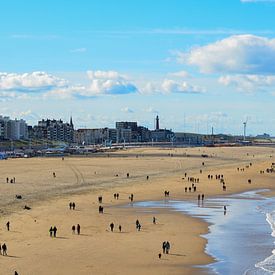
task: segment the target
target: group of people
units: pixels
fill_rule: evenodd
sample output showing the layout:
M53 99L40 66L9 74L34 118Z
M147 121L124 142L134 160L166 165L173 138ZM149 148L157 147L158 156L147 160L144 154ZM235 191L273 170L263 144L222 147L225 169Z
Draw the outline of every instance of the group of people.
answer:
M74 210L75 210L76 205L75 202L71 202L70 201L69 206L70 211L71 209Z
M203 202L204 198L204 194L200 195L199 193L198 197L198 201L202 200Z
M79 224L76 225L78 226L73 225L72 228L72 233L75 234L75 230L76 230L78 235L80 235L80 228L81 228Z
M57 229L57 227L56 226L52 227L52 225L49 230L50 236L51 237L56 237Z
M115 193L114 195L114 199L118 200L119 198L119 193Z
M111 233L112 231L113 233L114 229L115 226L113 222L110 224ZM122 226L120 225L118 227L120 233L122 230Z
M7 256L7 245L4 243L2 246L0 243L0 255Z
M7 177L6 179L6 183L15 183L16 182L16 178L15 177L11 178Z
M164 241L162 244L163 255L164 254L169 254L169 253L171 246L169 242L170 241Z

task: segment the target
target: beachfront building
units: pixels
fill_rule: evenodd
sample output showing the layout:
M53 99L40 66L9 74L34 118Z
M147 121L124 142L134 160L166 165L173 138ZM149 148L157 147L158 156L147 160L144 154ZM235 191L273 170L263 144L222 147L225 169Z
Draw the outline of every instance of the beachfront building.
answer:
M138 126L137 122L134 122L123 121L119 122L116 122L116 128L118 131L117 135L117 140L119 143L126 142L145 142L150 141L150 132L148 128L142 126Z
M38 125L34 126L32 130L32 134L33 138L46 140L57 141L61 141L69 143L73 143L74 133L74 126L71 117L71 119L70 123L63 122L61 119L59 120L42 119L41 121L38 121Z
M75 131L74 136L74 142L78 144L89 145L104 144L105 142L109 142L109 129L107 128L97 128L93 129L79 129Z
M161 142L170 142L174 140L174 132L173 134L172 130L165 129L161 129L160 126L159 116L157 115L155 119L155 130L152 130L151 133L151 139L152 141Z
M18 120L18 119L13 120L8 117L6 117L0 116L0 139L3 140L19 140L23 139L24 140L28 139L28 126L26 122L22 119Z

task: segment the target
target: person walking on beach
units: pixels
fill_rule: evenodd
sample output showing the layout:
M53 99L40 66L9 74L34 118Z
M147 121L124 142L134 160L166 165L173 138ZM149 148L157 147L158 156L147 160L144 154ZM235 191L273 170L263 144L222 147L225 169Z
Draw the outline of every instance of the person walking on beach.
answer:
M5 243L2 245L3 255L3 256L7 256L7 247Z
M80 226L81 225L77 224L77 234L80 235Z
M138 229L139 221L137 218L136 223L136 229Z
M111 223L110 226L111 232L113 232L114 227L114 223Z
M56 237L57 229L56 225L55 227L54 225L53 232L53 236Z
M49 230L50 236L51 238L53 234L53 230L52 225Z
M165 240L162 244L163 255L165 253L166 249L166 243Z
M74 210L75 210L76 205L74 201L72 204L73 211Z
M119 230L121 233L122 228L121 224L120 226L119 224Z
M153 217L153 224L156 224L156 217Z
M7 229L9 232L10 228L10 224L9 220L6 224Z
M75 234L75 229L76 229L74 224L72 227L72 234Z
M202 202L204 199L204 194L202 194Z
M170 244L168 240L166 243L166 254L169 254L170 246Z
M224 215L226 215L227 208L228 207L224 206Z
M7 177L6 179L6 183L9 183L9 178Z
M72 202L70 202L69 204L69 208L71 211L72 207Z

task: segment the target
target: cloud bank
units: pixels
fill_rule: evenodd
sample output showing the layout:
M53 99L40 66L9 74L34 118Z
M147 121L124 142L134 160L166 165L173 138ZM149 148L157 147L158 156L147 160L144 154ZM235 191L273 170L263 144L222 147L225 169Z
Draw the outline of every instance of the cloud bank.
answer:
M194 48L187 52L178 52L177 57L179 62L195 66L198 68L201 73L209 74L214 73L243 74L270 74L275 73L275 39L271 39L263 37L248 34L246 35L235 35L204 46Z
M36 72L19 74L15 73L0 73L0 91L11 91L29 93L27 92L47 91L59 87L64 87L67 85L67 81L61 78L56 77L51 75L44 72Z
M234 87L238 90L242 92L246 92L250 93L259 91L260 92L267 92L271 90L275 91L275 76L271 75L266 76L264 75L227 75L219 78L219 82L224 85Z

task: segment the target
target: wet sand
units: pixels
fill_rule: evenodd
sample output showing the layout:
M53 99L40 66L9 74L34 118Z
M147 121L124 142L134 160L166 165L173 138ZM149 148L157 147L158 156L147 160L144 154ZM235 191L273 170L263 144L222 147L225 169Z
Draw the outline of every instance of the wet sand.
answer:
M273 195L275 174L260 174L259 171L269 167L274 160L274 148L241 147L241 148L208 148L172 149L143 148L127 150L104 156L85 158L67 158L63 161L59 158L12 159L0 162L1 181L0 186L1 195L0 206L2 214L0 221L0 242L8 244L8 253L11 257L1 257L0 274L13 274L15 269L20 274L151 274L198 274L203 271L192 266L210 263L213 259L204 253L206 240L199 236L208 232L208 225L203 220L160 208L156 213L149 212L145 213L134 208L121 207L129 202L129 194L134 193L134 201L162 200L164 190L170 190L170 199L181 200L197 200L197 195L204 193L206 198L214 196L243 192L247 190L269 188ZM189 176L200 178L196 192L185 192L183 187L188 187L192 184L183 178L186 171ZM161 249L162 242L167 240L171 243L171 255L163 255L161 260L157 259ZM227 190L223 191L222 184L214 179L208 180L207 174L224 174ZM104 214L98 214L98 195L103 195ZM58 238L50 238L48 229L56 224ZM72 235L71 226L81 224L81 235ZM5 184L6 177L16 177L16 184ZM136 231L135 223L137 218L142 226L140 233ZM69 210L68 205L70 201L76 202L76 210ZM7 232L5 225L9 219L12 231ZM110 232L109 225L112 221L115 225L115 232ZM23 195L23 200L17 200L13 197L17 194ZM120 193L119 200L114 200L113 193ZM31 210L22 210L24 205L31 206ZM157 224L151 223L154 215L157 219ZM238 172L237 167L244 168L244 172ZM202 158L201 154L208 154L209 158ZM118 232L119 223L122 227L122 233ZM126 172L130 173L130 178L126 177ZM247 184L249 179L253 180L251 184ZM56 172L56 179L51 173ZM149 180L145 179L149 174Z

